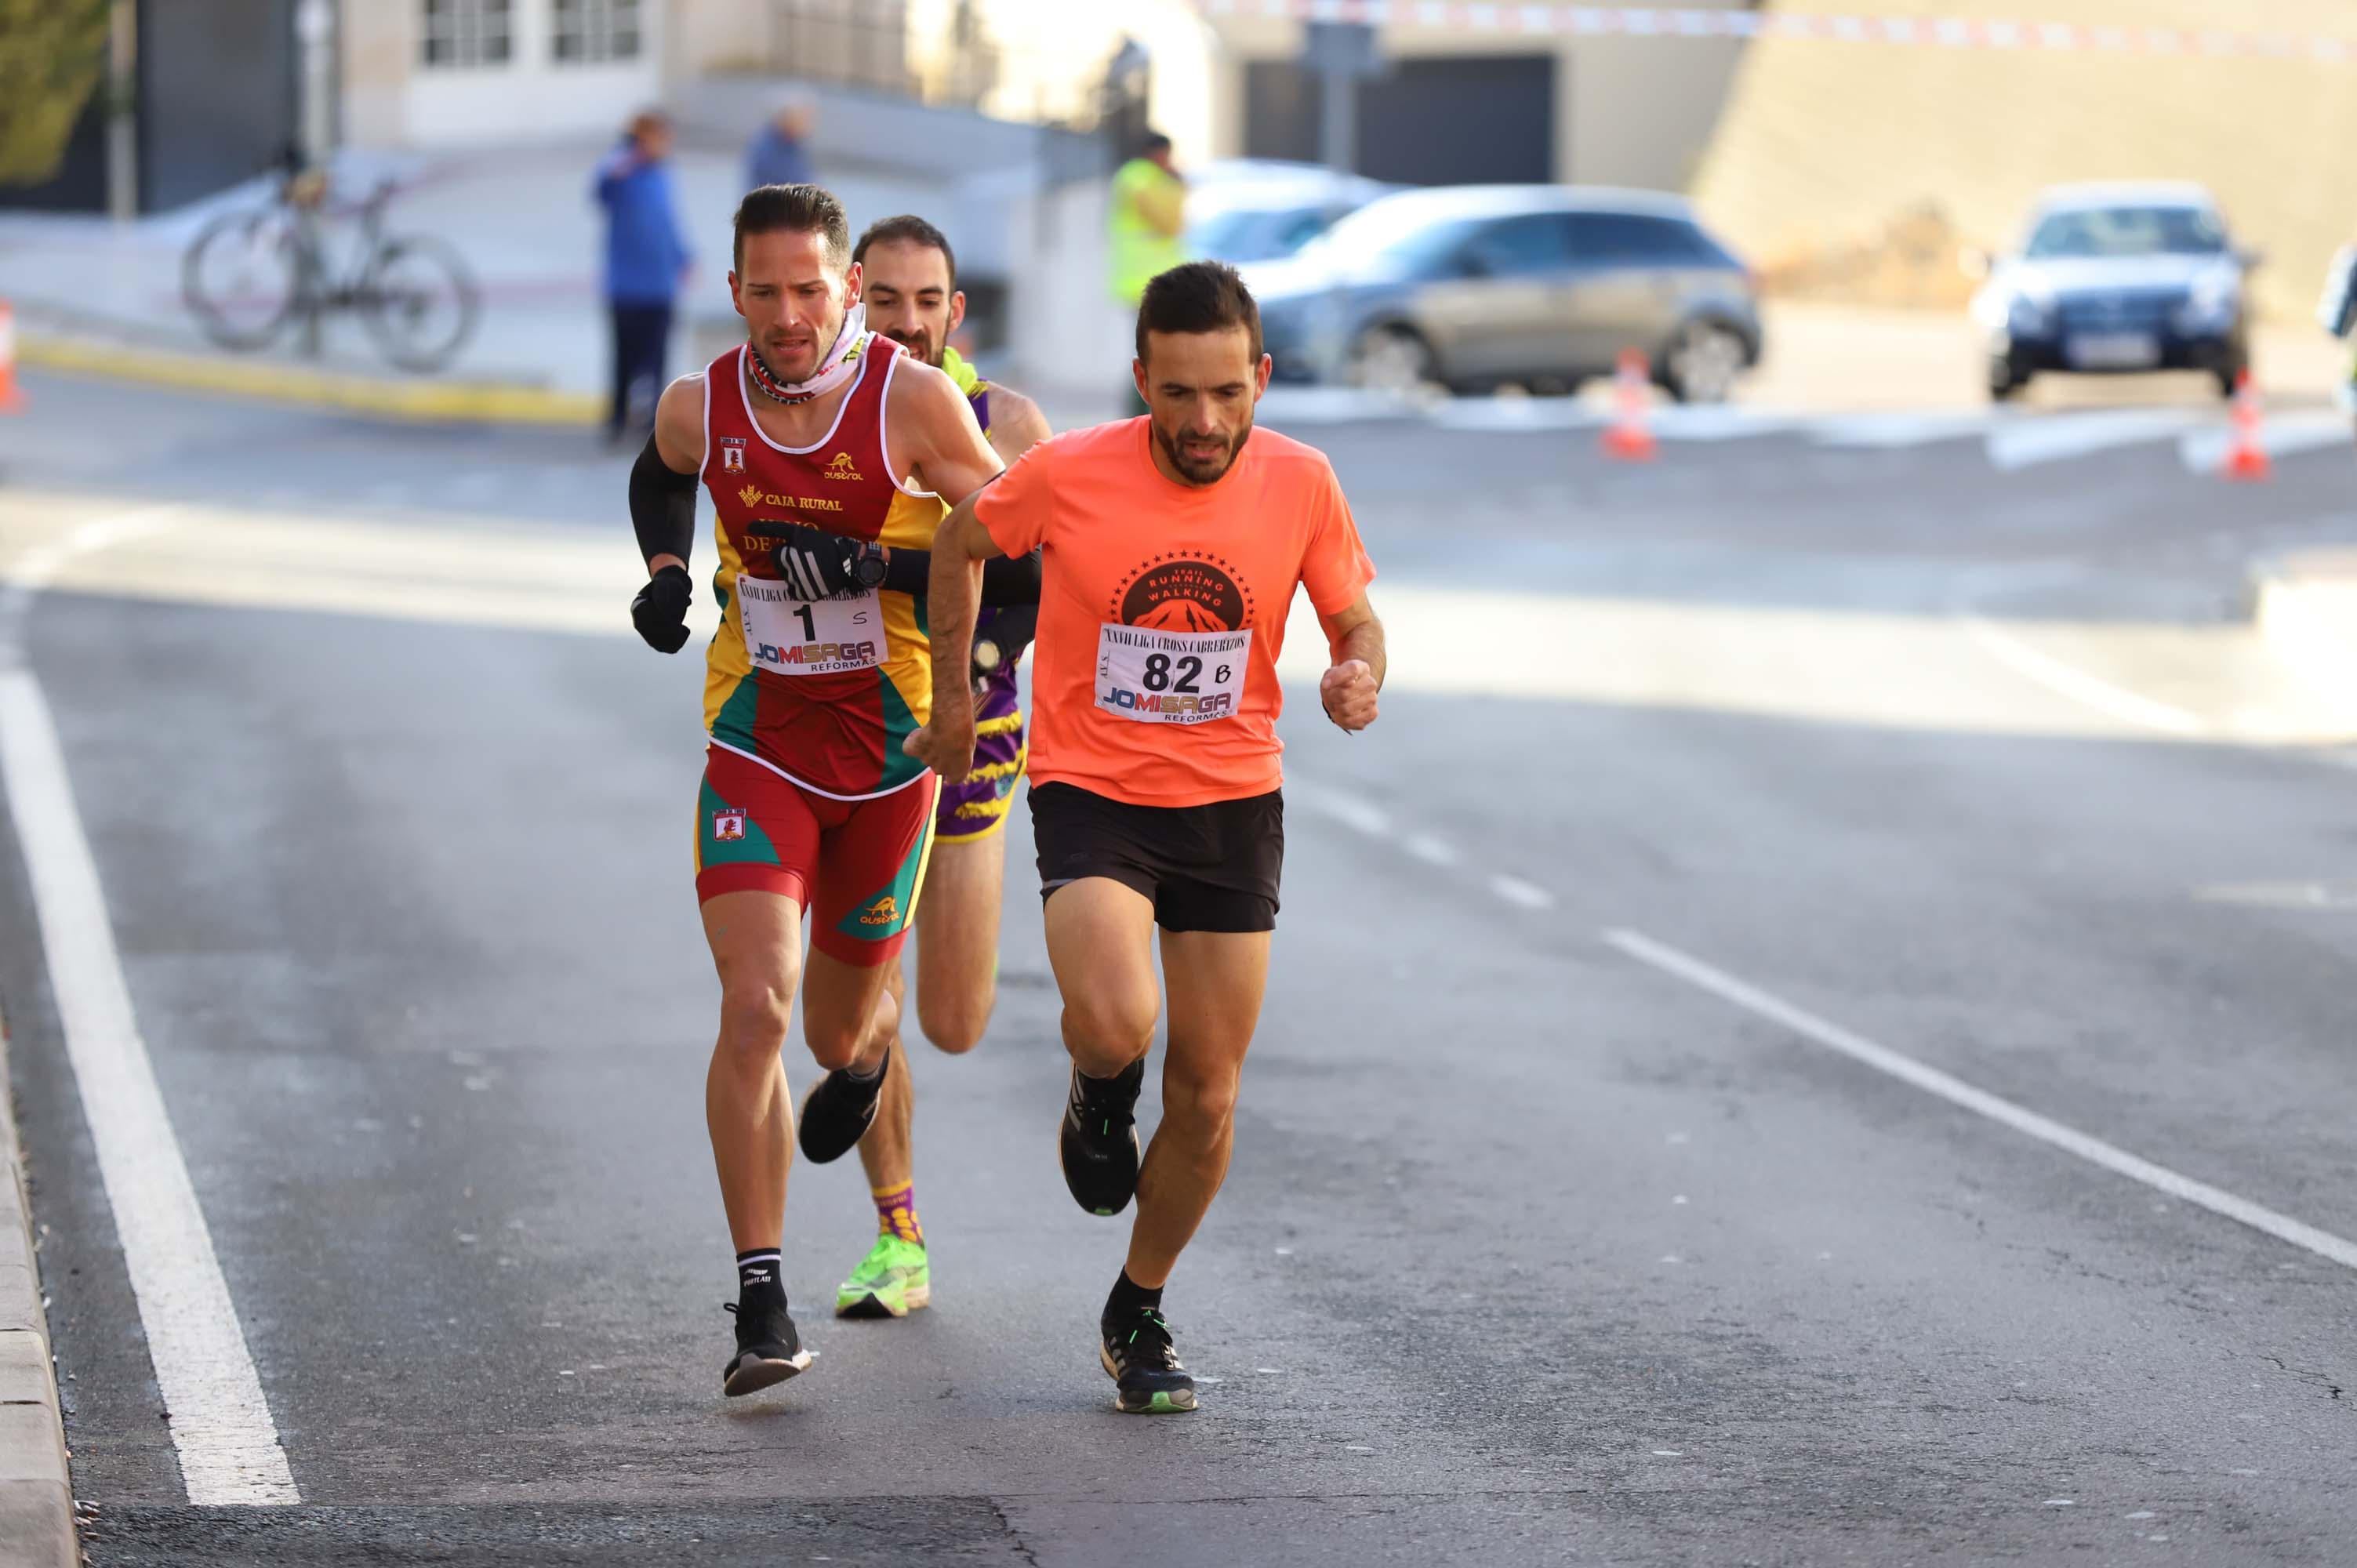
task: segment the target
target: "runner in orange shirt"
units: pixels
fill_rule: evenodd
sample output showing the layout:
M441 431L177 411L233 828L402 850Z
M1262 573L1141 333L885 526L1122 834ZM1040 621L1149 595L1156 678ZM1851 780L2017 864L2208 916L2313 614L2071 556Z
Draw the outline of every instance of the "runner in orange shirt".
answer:
M1030 795L1049 954L1064 1004L1061 1032L1075 1066L1059 1146L1068 1187L1084 1209L1110 1216L1138 1199L1125 1262L1101 1318L1100 1355L1125 1412L1191 1411L1197 1397L1159 1310L1163 1287L1223 1180L1230 1155L1236 1090L1265 992L1283 851L1277 659L1296 587L1306 585L1332 655L1319 692L1328 717L1349 732L1374 722L1385 662L1383 634L1364 591L1374 575L1329 464L1318 450L1252 424L1270 372L1254 299L1231 267L1195 262L1156 276L1139 305L1134 375L1148 415L1049 438L946 517L934 542L928 606L935 683L931 720L905 746L952 783L972 767L975 723L963 664L974 621L981 561L1042 549L1045 577L1035 650ZM1161 1004L1152 961L1157 925L1169 1005L1162 1120L1141 1162L1133 1115Z

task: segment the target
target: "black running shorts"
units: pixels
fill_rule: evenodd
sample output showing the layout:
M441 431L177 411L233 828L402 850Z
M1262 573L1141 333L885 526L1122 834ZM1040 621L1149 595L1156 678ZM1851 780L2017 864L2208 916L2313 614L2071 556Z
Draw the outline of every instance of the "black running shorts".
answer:
M1071 881L1106 876L1152 900L1157 924L1166 930L1241 933L1274 930L1284 849L1282 791L1183 808L1148 807L1122 802L1062 782L1034 783L1028 792L1044 899Z

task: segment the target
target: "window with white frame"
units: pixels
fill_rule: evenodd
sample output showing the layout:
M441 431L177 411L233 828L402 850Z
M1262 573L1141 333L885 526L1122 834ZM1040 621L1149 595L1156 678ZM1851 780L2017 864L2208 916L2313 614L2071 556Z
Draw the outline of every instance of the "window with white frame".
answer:
M457 69L505 66L513 53L513 0L422 0L421 61L427 68Z
M641 48L640 0L554 0L554 59L560 65L590 64L638 59Z

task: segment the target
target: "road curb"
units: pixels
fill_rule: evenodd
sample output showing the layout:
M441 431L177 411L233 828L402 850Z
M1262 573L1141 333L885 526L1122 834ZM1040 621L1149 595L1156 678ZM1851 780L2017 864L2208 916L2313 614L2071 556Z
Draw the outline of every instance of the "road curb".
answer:
M2338 714L2357 725L2357 548L2300 551L2259 561L2253 568L2255 626L2270 651L2311 692L2327 702Z
M0 1568L74 1568L79 1560L68 1459L16 1132L5 1025L0 1022L0 1157L6 1168L0 1184Z
M19 331L17 349L19 364L61 372L199 391L417 422L525 424L588 426L603 417L597 396L514 383L384 379L260 360L243 360L138 349L99 339Z

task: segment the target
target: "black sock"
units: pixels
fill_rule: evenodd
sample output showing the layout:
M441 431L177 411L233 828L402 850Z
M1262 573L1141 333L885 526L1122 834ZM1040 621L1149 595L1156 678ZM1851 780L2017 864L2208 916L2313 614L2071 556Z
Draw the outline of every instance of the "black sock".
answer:
M1103 1316L1107 1322L1125 1321L1136 1316L1141 1310L1159 1308L1163 1294L1163 1287L1147 1288L1135 1283L1123 1269L1106 1302Z
M784 1306L786 1299L780 1275L780 1253L777 1247L743 1251L737 1254L740 1285L740 1305L762 1304Z

